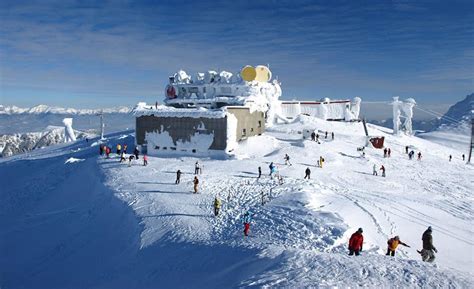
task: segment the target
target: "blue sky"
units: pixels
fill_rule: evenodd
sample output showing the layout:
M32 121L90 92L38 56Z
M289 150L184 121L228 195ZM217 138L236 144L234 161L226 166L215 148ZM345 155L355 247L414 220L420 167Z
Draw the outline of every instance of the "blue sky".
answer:
M235 72L245 65L269 64L273 72L282 83L284 99L348 98L360 95L365 101L385 101L396 95L415 98L418 102L432 105L454 103L474 90L474 1L206 1L43 1L35 2L2 0L0 4L0 104L30 106L42 103L61 106L82 107L103 107L119 105L132 105L141 100L149 101L162 100L168 76L180 68L192 73L213 69L222 69Z

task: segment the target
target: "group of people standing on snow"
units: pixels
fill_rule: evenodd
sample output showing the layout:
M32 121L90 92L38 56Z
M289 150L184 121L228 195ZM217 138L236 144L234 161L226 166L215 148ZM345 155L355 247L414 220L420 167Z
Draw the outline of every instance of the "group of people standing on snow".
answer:
M120 158L119 162L125 162L127 159L127 155L126 157L128 145L126 144L117 144L116 147L116 153L119 157ZM112 150L110 146L104 144L100 144L99 149L99 154L102 156L105 152L106 158L110 158L110 155ZM135 158L137 160L139 159L139 155L140 153L138 147L135 147L133 153L128 156L129 161L128 165L131 166L132 162ZM143 157L143 164L144 166L148 165L148 158L146 154Z
M311 140L316 142L319 143L320 143L319 138L320 140L319 134L314 131L311 134ZM327 139L328 137L328 131L326 131L324 135L325 135L324 138ZM333 141L334 139L334 132L331 132L331 137Z
M436 259L434 253L438 252L434 245L433 246L432 229L430 225L422 235L422 251L416 250L422 256L422 261L428 262L432 262ZM356 232L351 235L348 246L349 255L359 256L363 248L363 243L364 239L363 234L363 229L359 228ZM395 253L399 245L410 247L409 245L401 241L399 236L391 237L387 242L387 249L386 256L395 256Z

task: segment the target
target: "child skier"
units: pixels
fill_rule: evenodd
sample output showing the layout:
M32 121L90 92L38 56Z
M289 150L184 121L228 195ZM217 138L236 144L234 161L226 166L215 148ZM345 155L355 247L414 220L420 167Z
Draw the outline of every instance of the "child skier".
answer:
M244 229L244 235L247 236L248 236L250 227L251 219L251 213L248 211L246 211L243 217Z

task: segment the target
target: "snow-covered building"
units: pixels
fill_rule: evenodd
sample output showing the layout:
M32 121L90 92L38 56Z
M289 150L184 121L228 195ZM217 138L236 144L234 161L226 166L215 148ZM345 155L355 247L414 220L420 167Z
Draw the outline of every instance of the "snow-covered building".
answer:
M338 120L351 121L359 119L360 106L361 100L358 96L351 100L331 100L328 98L324 98L319 101L282 101L281 106L282 116L291 120L301 114L312 116L326 120Z

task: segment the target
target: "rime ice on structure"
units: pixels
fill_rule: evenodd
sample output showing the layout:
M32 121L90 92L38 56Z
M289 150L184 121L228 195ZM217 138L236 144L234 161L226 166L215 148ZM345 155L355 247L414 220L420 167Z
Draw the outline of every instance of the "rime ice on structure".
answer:
M72 125L73 118L65 118L63 119L63 123L65 126L65 142L69 142L76 141L76 137L73 130Z
M393 134L398 135L402 131L409 135L413 134L412 128L413 108L416 104L416 102L413 98L409 98L404 101L400 101L398 96L394 96L392 104L393 110ZM401 118L405 119L402 125Z

